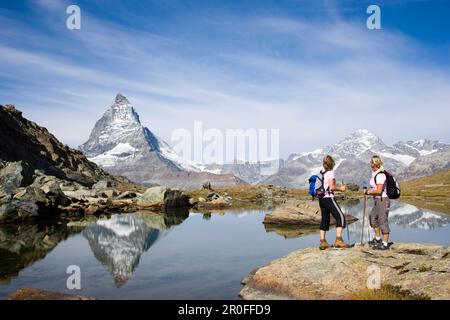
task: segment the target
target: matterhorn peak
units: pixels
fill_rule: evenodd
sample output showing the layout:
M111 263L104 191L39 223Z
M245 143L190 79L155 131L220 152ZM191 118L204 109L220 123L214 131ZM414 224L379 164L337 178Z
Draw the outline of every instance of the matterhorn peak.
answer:
M115 104L126 105L130 105L130 103L126 97L120 93L119 92L116 96L115 100Z

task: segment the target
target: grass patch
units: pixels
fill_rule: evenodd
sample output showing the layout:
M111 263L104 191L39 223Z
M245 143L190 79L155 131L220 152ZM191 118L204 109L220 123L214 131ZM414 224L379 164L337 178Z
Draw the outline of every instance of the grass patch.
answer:
M424 177L414 179L407 181L401 183L402 195L407 197L410 196L437 197L450 197L450 170L439 172L432 175Z
M428 267L426 264L422 263L419 266L419 272L424 272L431 271L432 269L432 267Z
M399 286L386 285L382 285L380 289L366 289L355 292L349 294L348 299L353 300L430 300L429 296L423 295L419 295L415 294L410 291L406 290L401 290Z

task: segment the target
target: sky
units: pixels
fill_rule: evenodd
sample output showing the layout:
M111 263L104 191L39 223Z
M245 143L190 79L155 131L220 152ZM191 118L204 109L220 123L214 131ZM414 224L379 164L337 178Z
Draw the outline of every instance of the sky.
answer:
M0 104L13 103L28 118L47 128L66 144L76 147L86 141L95 123L113 102L117 92L123 93L135 107L143 124L170 144L172 132L181 128L193 130L194 121L202 121L205 128L230 129L280 129L280 156L285 157L292 153L309 151L326 144L335 143L359 128L366 128L378 135L389 145L401 140L428 138L450 142L450 18L450 2L443 0L340 1L264 0L220 1L216 0L110 1L93 0L89 1L42 0L30 1L0 0ZM376 3L381 9L381 30L370 30L366 27L367 7ZM81 30L68 30L66 9L72 3L81 8Z

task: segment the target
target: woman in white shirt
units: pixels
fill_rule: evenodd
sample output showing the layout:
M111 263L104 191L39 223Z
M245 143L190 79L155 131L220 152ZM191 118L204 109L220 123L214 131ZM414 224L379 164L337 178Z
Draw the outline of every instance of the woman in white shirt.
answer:
M320 227L320 243L319 248L322 250L329 248L330 246L327 242L325 237L326 233L329 229L330 221L330 215L332 215L336 221L336 238L334 246L340 248L346 248L350 246L343 241L342 234L343 228L346 228L346 223L345 216L335 199L334 192L336 189L336 183L333 168L334 170L335 162L331 156L327 155L323 160L323 170L320 172L323 177L323 190L326 194L324 196L319 198L319 202L322 216ZM344 192L347 188L343 186L339 189Z
M370 180L371 189L365 193L374 197L374 206L369 216L370 226L375 230L375 238L368 243L372 245L374 249L385 250L389 249L389 240L390 230L388 221L388 217L390 209L390 200L386 192L386 175L384 171L382 159L376 155L371 158L370 166L372 170L372 176Z

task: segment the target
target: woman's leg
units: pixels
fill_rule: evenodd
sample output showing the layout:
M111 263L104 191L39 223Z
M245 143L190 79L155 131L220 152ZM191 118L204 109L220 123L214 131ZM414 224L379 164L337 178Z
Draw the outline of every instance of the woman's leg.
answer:
M319 201L321 212L320 234L320 243L319 248L322 250L327 249L329 246L327 242L326 241L326 233L329 229L330 219L330 213L326 205L326 198L323 198L319 200Z
M333 216L336 222L336 234L338 237L342 237L342 232L344 227L345 229L346 225L346 219L344 214L342 210L339 205L334 198L329 198L331 199L330 208L331 213Z
M326 231L324 230L320 230L320 240L325 240L326 235Z
M383 241L386 246L389 242L390 228L389 229L388 217L390 209L390 202L389 198L384 198L381 202L381 206L379 215L380 217L380 232L382 233L383 237Z
M379 208L378 199L374 199L374 205L369 215L369 221L370 225L374 230L376 238L379 239L381 238L381 233L379 221Z
M346 227L346 221L345 216L343 212L338 204L334 198L330 198L329 204L330 208L330 211L336 221L336 237L335 246L338 247L345 248L343 247L348 247L349 245L343 241L342 234L343 229Z

